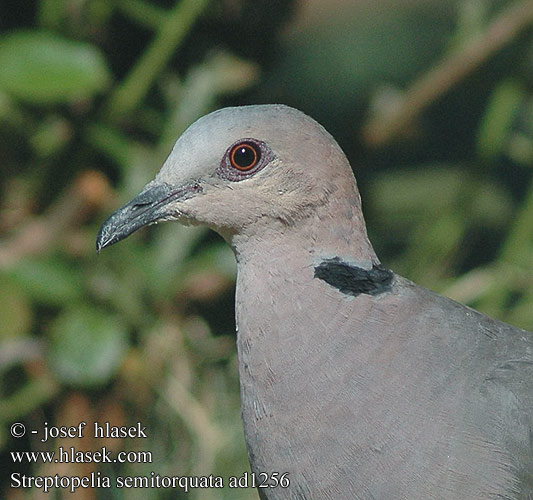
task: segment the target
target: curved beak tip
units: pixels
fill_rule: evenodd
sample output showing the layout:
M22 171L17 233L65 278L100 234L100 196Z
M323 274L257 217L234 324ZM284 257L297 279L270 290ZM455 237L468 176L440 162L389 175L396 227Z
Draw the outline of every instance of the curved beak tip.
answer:
M175 189L167 183L157 184L150 183L143 191L132 200L114 212L102 225L99 230L96 241L96 248L97 254L106 247L118 242L127 237L141 227L146 226L173 215L174 211L169 204L173 201L186 199L201 191L201 187L197 183L185 185Z

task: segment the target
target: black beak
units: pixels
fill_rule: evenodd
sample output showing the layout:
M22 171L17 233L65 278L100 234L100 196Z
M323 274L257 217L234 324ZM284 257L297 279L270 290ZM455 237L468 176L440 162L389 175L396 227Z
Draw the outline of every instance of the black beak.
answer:
M166 183L162 183L145 188L138 196L116 211L104 222L99 231L96 242L96 249L98 253L104 248L122 240L140 228L158 221L180 215L168 205L171 201L184 200L201 191L201 187L195 183L176 188Z

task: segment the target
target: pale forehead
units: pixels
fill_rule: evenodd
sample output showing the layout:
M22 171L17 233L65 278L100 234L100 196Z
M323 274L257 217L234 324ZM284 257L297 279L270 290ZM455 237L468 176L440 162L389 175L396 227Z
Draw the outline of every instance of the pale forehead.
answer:
M277 152L286 153L297 148L301 141L316 143L321 136L329 135L318 123L300 111L281 105L259 105L228 108L221 109L202 117L190 126L177 141L170 155L158 176L159 180L169 182L179 182L196 177L199 178L211 174L219 163L227 148L240 139L247 138L254 138L264 141Z
M311 118L299 111L284 105L259 105L225 108L211 113L199 119L188 128L178 142L192 142L197 144L206 140L226 142L249 136L264 140L276 141L287 138L286 135L289 131L292 135L297 135L302 129L306 129L308 133L322 133L323 129Z

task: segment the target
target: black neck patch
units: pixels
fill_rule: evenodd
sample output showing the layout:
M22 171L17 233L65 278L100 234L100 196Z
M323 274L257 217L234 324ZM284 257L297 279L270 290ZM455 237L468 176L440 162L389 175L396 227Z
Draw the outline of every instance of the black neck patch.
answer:
M337 257L331 259L325 260L315 267L314 277L322 280L336 288L341 292L348 295L357 296L360 294L365 294L374 296L391 290L391 285L393 278L393 272L380 265L373 265L372 269L368 270L354 266L342 261Z

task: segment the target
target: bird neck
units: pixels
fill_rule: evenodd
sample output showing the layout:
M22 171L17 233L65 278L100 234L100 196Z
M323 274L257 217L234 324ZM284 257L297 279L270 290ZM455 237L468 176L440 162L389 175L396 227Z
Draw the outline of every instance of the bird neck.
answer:
M311 214L303 219L292 222L266 220L258 222L252 231L247 231L241 234L235 234L227 238L235 253L239 266L250 264L263 264L271 266L274 261L306 265L315 264L324 259L339 258L368 270L379 261L368 238L357 192L355 192L352 199L348 198L336 197L319 207Z

